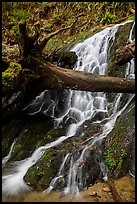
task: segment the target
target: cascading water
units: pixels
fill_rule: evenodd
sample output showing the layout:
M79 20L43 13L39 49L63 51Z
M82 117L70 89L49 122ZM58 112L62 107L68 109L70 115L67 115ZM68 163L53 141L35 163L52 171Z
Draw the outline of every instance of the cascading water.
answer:
M81 91L76 91L70 90L66 91L66 100L64 103L64 110L60 113L58 110L60 101L58 97L56 91L49 91L45 90L31 103L24 109L31 115L34 115L41 111L43 114L52 116L54 119L56 128L63 122L68 124L65 135L61 136L54 141L43 146L35 150L33 154L28 158L24 160L13 163L13 168L9 175L4 175L2 178L2 189L3 193L8 194L17 194L21 192L31 190L24 181L23 178L31 166L34 165L43 154L46 149L53 147L58 145L67 139L73 137L76 133L79 127L84 124L84 122L89 120L95 123L100 123L106 119L107 119L103 126L102 133L92 137L85 141L86 144L83 148L80 155L75 155L72 153L67 153L62 163L57 176L51 181L49 188L43 192L49 192L57 186L57 182L60 178L64 178L64 165L70 163L68 173L66 177L66 184L64 190L65 194L69 193L73 193L78 194L80 190L86 186L86 182L83 178L83 175L84 164L89 156L89 149L93 147L96 144L100 144L102 140L113 128L115 124L117 118L126 108L134 96L134 94L128 94L127 100L121 109L119 105L122 95L121 93L117 94L112 106L109 110L108 105L106 93L100 92L96 93ZM75 51L78 57L78 60L75 66L74 70L89 72L94 74L107 75L107 63L110 51L114 41L116 33L119 27L124 24L118 24L112 27L109 27L73 47L71 51ZM125 77L130 77L134 78L134 60L132 60L127 66ZM102 172L104 180L107 180L107 168L101 159L99 162L100 168ZM132 40L132 34L134 23L130 33L129 39L130 43ZM100 120L95 119L98 114L100 114ZM8 158L11 153L12 147L9 154ZM86 175L85 171L84 175Z
M106 94L101 92L97 93L88 92L82 91L74 91L72 90L70 94L71 98L71 103L70 107L67 112L67 118L70 119L70 118L74 119L74 123L70 124L67 134L70 135L72 131L74 134L80 125L87 120L94 118L97 113L105 113L100 121L95 122L101 122L104 118L108 117L108 122L104 123L103 132L95 138L92 137L88 139L88 143L82 152L79 158L74 161L73 154L70 161L70 169L68 175L68 179L67 186L64 190L65 194L69 193L78 194L80 188L84 189L84 183L82 175L82 166L83 168L82 162L85 162L85 159L84 159L87 149L92 146L99 141L100 142L113 128L115 124L117 118L126 108L134 96L133 94L129 94L128 98L124 107L120 111L118 108L121 98L123 94L121 93L117 94L114 101L112 110L111 111L111 115L108 111ZM75 67L75 70L83 71L93 73L104 75L107 73L107 61L109 53L110 47L112 47L115 38L115 34L118 28L118 24L112 28L108 28L81 43L80 43L71 50L76 52L78 57L78 61ZM127 66L125 77L130 76L134 77L134 59ZM104 181L107 181L107 173L108 169L102 160L100 166L103 176ZM131 43L131 39L134 23L130 33L129 39ZM57 120L61 121L63 117L61 117L61 120L57 118Z

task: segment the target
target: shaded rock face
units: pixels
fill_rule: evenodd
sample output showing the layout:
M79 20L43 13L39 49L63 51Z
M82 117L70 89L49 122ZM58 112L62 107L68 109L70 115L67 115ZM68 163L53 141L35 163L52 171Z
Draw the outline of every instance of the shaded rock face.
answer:
M134 150L135 126L135 107L134 100L133 100L124 112L119 116L113 129L110 133L103 141L102 149L103 153L103 158L113 176L116 177L122 176L131 171L129 170L134 171ZM120 26L116 34L114 45L112 47L110 51L110 55L108 65L109 65L108 74L110 76L126 77L125 76L125 72L127 65L127 63L122 65L115 65L115 56L116 50L120 47L127 45L129 42L129 34L133 24L133 22L129 23L124 25L125 26ZM123 94L121 102L119 104L118 109L121 109L126 102L126 100L128 96L128 94ZM111 103L116 95L115 93L107 93L107 97L109 102L110 102L110 111L111 109ZM135 29L133 29L133 32L132 41L135 37ZM130 161L132 158L132 162Z
M110 51L110 54L108 63L109 67L108 72L108 76L123 77L125 76L125 68L127 65L127 63L122 65L115 65L116 55L116 50L121 47L124 46L126 46L129 42L129 34L133 24L133 22L132 22L130 23L129 23L119 27L118 31L116 33L115 40L113 45ZM133 30L133 38L135 38L135 27Z
M134 158L135 154L134 149L135 129L135 102L133 101L123 113L119 116L113 129L103 142L104 145L102 146L103 156L104 161L105 161L109 168L111 173L112 173L113 177L118 177L123 176L127 173L131 171L134 175ZM132 163L131 161L132 158Z

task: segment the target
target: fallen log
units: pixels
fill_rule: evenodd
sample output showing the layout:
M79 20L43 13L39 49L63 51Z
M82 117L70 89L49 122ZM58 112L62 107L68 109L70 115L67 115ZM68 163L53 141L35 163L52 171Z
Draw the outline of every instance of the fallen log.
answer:
M85 91L98 92L103 92L126 93L134 93L135 91L135 81L134 79L130 79L115 77L110 77L102 75L96 74L87 73L82 71L78 71L69 69L62 68L49 62L45 62L42 58L33 58L33 63L39 65L39 69L35 71L27 71L21 70L21 67L17 65L19 64L13 63L14 70L12 71L16 78L13 75L13 79L11 81L10 75L6 75L6 73L8 74L11 69L12 68L7 69L6 71L2 73L2 94L3 96L16 91L21 91L26 92L26 91L31 89L31 86L33 86L33 90L36 89L40 91L44 91L46 89L69 89ZM7 84L10 82L10 85ZM13 88L16 87L16 90Z
M98 92L105 92L126 93L134 93L135 91L135 80L122 78L116 77L109 77L107 76L88 73L82 72L83 71L78 71L67 69L62 68L47 62L46 63L41 60L36 59L37 62L42 65L41 68L40 73L41 71L40 77L41 75L40 80L43 85L43 88L48 89L69 89L85 91Z

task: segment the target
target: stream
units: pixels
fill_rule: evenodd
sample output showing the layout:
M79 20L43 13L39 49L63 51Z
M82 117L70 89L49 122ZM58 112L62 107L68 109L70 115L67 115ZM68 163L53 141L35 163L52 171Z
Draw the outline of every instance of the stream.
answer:
M123 104L121 101L124 96L123 92L116 94L115 98L111 104L108 101L106 93L102 92L92 92L68 90L63 104L62 111L59 111L60 103L56 92L46 90L41 93L27 106L23 109L30 115L34 115L40 112L53 118L55 129L63 125L63 124L67 124L66 133L55 140L40 147L35 150L30 157L20 161L14 161L9 164L8 161L12 153L12 150L16 141L14 141L7 156L2 159L3 174L2 177L2 191L3 197L7 195L10 196L17 196L30 191L34 191L31 187L27 185L23 179L30 167L36 164L46 150L52 147L54 147L62 143L66 140L73 139L81 126L84 131L79 133L80 137L83 138L87 127L85 122L89 121L94 124L99 123L104 124L101 133L96 134L83 141L84 143L80 152L67 152L63 159L57 174L51 181L48 188L43 191L43 194L51 193L52 190L56 189L59 182L62 178L63 184L61 191L63 195L74 195L79 196L81 191L87 186L87 172L85 165L88 161L92 148L95 148L98 159L98 165L102 175L103 182L108 182L108 169L102 158L101 145L102 141L112 130L118 117L122 114L131 102L135 95L131 94L126 95L125 101ZM75 45L71 50L76 52L78 59L74 69L80 71L88 72L94 74L107 75L108 67L108 59L115 39L115 35L119 27L125 24L123 23L108 27L92 36L82 42ZM135 78L134 71L134 58L127 65L125 73L125 78ZM132 34L135 24L134 22L130 32L128 41L132 43ZM10 165L9 172L4 174L4 168L9 165ZM132 177L135 173L131 171ZM66 172L66 164L68 168ZM134 170L134 164L132 168Z

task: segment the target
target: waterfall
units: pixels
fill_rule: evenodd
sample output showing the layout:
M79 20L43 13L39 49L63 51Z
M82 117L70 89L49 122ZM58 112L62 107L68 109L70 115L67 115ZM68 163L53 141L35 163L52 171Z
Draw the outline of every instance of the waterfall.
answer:
M110 133L114 126L117 118L127 107L134 96L134 94L129 94L127 102L124 107L120 110L118 110L118 107L123 94L121 93L117 94L114 101L111 115L109 115L107 107L107 101L106 94L101 92L94 93L90 92L80 91L75 91L71 90L70 93L71 100L70 102L71 104L65 115L60 118L56 118L60 123L67 114L69 120L71 118L75 121L69 126L68 130L67 135L71 135L71 132L75 133L79 126L86 120L92 119L98 112L107 113L108 121L104 124L103 131L99 136L91 139L92 142L89 141L88 144L83 150L79 158L75 162L72 155L70 163L70 169L68 175L68 180L67 187L65 187L64 192L65 194L69 193L78 194L80 186L84 187L82 179L82 168L77 165L79 161L84 163L84 158L86 150L89 146L93 146L97 141L100 141ZM74 69L76 70L88 72L95 74L107 75L107 62L109 54L110 48L113 44L115 38L115 34L117 30L119 25L115 25L115 26L111 28L107 28L104 30L89 38L82 43L77 44L72 50L76 52L78 59ZM125 77L130 76L134 77L134 60L131 61L127 66L125 74ZM108 170L106 166L102 160L100 166L103 176L104 181L107 181L107 174ZM129 37L130 43L133 30L134 24L133 25ZM76 184L78 180L79 184ZM100 122L104 119L103 118Z
M11 172L7 175L2 177L2 192L8 194L18 194L23 191L27 191L32 189L24 182L23 179L29 168L36 163L47 149L58 145L69 138L74 137L79 127L86 121L94 119L96 115L100 113L101 117L100 121L93 121L96 122L101 122L107 118L107 122L104 124L102 133L95 137L93 136L89 138L87 143L83 149L80 156L75 156L69 153L65 156L58 172L58 175L53 178L48 189L43 192L49 192L54 189L57 184L58 180L64 177L64 168L65 164L69 162L69 169L67 177L67 183L64 189L64 194L71 193L78 194L81 189L85 187L85 182L82 175L83 169L83 165L87 158L89 153L89 149L108 135L108 134L113 128L115 124L117 118L126 108L134 96L134 94L129 94L126 102L123 107L119 110L119 105L121 98L123 94L121 93L117 94L113 104L111 113L109 112L108 107L108 103L106 93L100 92L91 92L81 91L67 90L65 94L67 95L66 99L64 103L63 111L61 112L58 111L60 101L57 96L58 92L46 90L38 95L28 106L24 108L30 115L34 115L41 111L44 115L49 115L53 117L55 122L55 126L59 126L63 122L68 124L65 135L61 136L54 141L38 148L34 152L30 157L25 159L25 160L14 162L12 166ZM77 52L78 60L74 68L76 70L83 71L95 74L107 75L107 64L110 50L113 45L115 39L115 35L119 27L125 24L118 24L112 27L106 28L100 32L90 37L84 41L74 46L71 50ZM131 60L127 67L125 76L130 78L130 76L134 77L134 60ZM100 161L100 166L105 179L107 180L107 169L104 165L102 161ZM133 27L132 27L129 38L130 42L132 39L132 35ZM13 145L9 153L8 159L12 152Z

